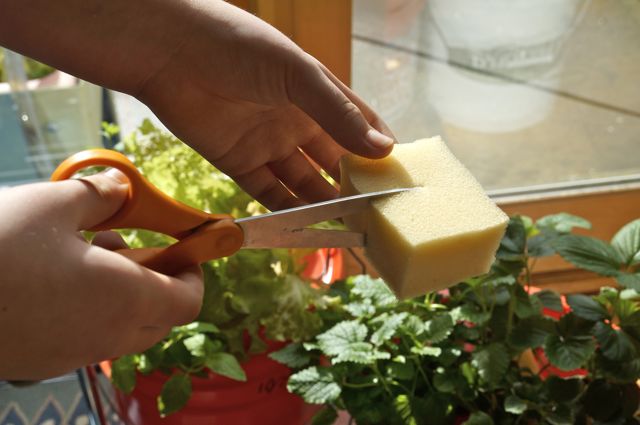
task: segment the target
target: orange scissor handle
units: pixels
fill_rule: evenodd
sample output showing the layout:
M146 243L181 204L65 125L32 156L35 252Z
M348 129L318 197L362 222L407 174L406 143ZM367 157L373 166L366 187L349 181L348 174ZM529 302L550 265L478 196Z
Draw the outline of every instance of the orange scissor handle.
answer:
M120 153L105 149L93 149L76 153L61 163L51 176L52 182L71 178L78 171L91 166L102 166L115 168L123 172L129 182L129 191L123 205L112 217L88 230L95 231L128 228L140 228L158 232L172 236L181 240L165 249L150 251L144 257L132 252L126 255L138 262L155 270L172 274L187 266L230 255L239 249L244 241L242 231L234 222L232 216L224 214L210 214L183 204L166 195L150 183L142 176L133 163Z

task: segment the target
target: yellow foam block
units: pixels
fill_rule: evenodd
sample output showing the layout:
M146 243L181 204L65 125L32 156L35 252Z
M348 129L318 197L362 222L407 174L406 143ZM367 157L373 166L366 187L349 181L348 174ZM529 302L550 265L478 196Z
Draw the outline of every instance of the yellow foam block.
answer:
M439 137L396 145L388 157L378 160L371 160L353 155L344 156L341 161L341 191L344 196L402 187L418 187L413 190L372 201L371 207L362 213L344 218L349 229L366 233L365 253L378 272L400 298L416 296L447 287L467 278L485 273L489 270L509 219L487 196L480 185L466 168L458 161Z

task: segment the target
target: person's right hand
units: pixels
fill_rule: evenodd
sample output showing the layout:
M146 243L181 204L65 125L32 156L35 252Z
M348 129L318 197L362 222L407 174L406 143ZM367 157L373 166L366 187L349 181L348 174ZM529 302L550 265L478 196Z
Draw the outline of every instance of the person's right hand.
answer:
M0 191L0 348L0 380L35 380L55 376L92 363L130 353L141 352L166 336L172 326L191 322L199 313L203 292L201 269L196 266L172 277L149 270L110 250L124 247L111 233L102 234L100 246L88 244L77 232L105 221L121 207L128 185L105 174L98 174L84 179L26 185Z

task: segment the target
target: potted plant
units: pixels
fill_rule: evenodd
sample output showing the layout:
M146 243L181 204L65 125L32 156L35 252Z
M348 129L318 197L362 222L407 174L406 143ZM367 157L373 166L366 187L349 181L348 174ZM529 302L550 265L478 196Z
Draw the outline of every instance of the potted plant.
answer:
M610 243L570 233L574 227L589 227L587 220L567 214L556 214L533 222L526 217L512 217L490 273L463 282L447 290L408 300L398 300L382 281L364 275L352 277L332 285L319 312L323 322L322 330L314 338L291 344L269 356L299 371L289 378L288 388L310 403L323 404L324 408L315 416L314 425L334 424L339 411L345 411L360 424L635 424L640 395L636 382L640 377L640 273L640 220L633 221L621 229ZM537 257L558 254L578 267L615 279L616 287L603 287L597 295L568 295L566 299L551 291L534 289L531 271Z
M0 183L15 183L45 178L53 171L57 162L73 152L91 147L101 146L100 123L102 119L102 89L37 61L0 48L0 119L3 123L3 134L9 142L3 149L3 154L0 158ZM10 73L7 65L10 56L13 61L24 62L23 81L15 77L9 82Z
M110 364L112 382L118 390L119 407L127 423L142 424L207 424L224 423L299 424L306 418L308 409L300 398L287 392L285 385L291 370L267 357L267 353L283 347L287 342L311 338L322 326L316 310L322 301L322 288L304 277L306 265L314 269L314 261L328 262L339 268L333 257L322 253L322 258L310 251L274 249L270 250L242 250L233 256L204 263L205 289L203 305L196 321L184 326L175 327L166 338L145 352L121 357ZM149 180L170 196L191 206L213 212L222 212L241 217L264 212L263 208L227 177L215 169L198 154L171 135L145 120L137 132L122 142L119 149L129 156ZM131 247L149 247L165 245L168 241L166 236L142 230L130 230L122 233Z

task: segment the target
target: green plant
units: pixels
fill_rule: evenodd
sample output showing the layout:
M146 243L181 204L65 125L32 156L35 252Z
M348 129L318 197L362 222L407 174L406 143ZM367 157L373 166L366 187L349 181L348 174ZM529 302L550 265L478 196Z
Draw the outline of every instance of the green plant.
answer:
M30 58L25 58L24 65L26 74L28 79L36 79L41 78L50 74L56 70L53 67L34 60ZM0 48L0 82L4 82L8 80L6 74L4 67L4 58L5 54L4 49Z
M625 424L639 423L634 417L640 398L636 380L640 378L640 307L637 294L640 262L640 219L628 224L617 233L610 244L593 238L571 234L573 227L590 228L585 219L566 214L546 216L534 223L525 216L511 219L490 272L440 292L409 300L398 300L381 280L359 275L333 285L320 312L324 327L317 336L305 342L293 343L270 356L299 371L289 378L288 389L311 403L326 405L313 420L316 425L333 423L338 410L347 410L358 424ZM566 297L568 308L559 295L547 290L533 293L531 271L538 257L552 255L556 252L579 267L616 279L623 289L604 287L596 296L574 295Z
M161 414L165 415L179 410L187 401L191 392L191 376L206 377L212 372L239 380L247 379L239 363L252 354L263 352L266 348L263 338L281 341L295 341L312 337L321 326L320 318L311 308L322 301L321 293L300 277L302 258L309 251L275 250L242 250L233 256L212 261L203 265L205 280L205 292L203 304L197 321L188 325L177 327L162 341L143 353L125 356L113 362L112 375L115 386L125 392L131 392L135 386L137 372L147 374L157 370L167 374L168 378L158 398L158 406ZM229 178L214 168L197 153L166 132L157 128L146 119L136 133L125 139L119 149L128 155L150 181L170 196L193 207L212 212L227 213L237 217L243 217L264 212L264 208L246 194ZM170 237L143 230L130 230L122 233L131 247L147 247L162 246L171 242Z

